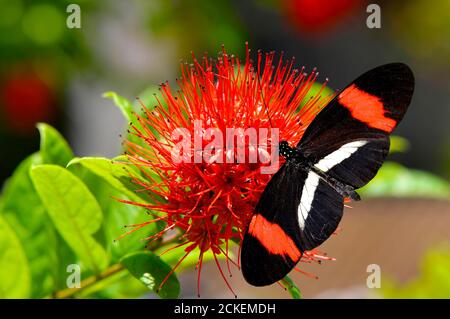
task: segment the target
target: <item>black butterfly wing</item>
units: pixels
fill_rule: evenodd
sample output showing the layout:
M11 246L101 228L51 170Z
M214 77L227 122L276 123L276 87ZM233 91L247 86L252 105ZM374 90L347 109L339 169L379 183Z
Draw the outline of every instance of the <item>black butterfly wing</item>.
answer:
M359 77L331 101L316 117L308 127L297 147L301 150L320 171L324 172L329 176L355 188L359 188L366 184L374 177L389 152L389 136L403 117L410 103L414 89L414 78L411 70L407 65L400 63L391 63L372 69Z
M250 284L257 286L269 285L285 277L295 266L301 257L303 252L319 245L329 237L335 230L342 216L343 206L343 198L314 172L299 169L298 165L287 162L272 178L266 187L258 203L242 243L241 256L241 264L244 277Z
M308 163L312 166L310 170L299 169L298 164L288 161L272 178L262 195L243 241L241 255L242 269L245 279L251 284L258 286L271 284L283 278L296 264L305 250L313 249L325 241L337 228L343 213L343 195L339 188L346 185L355 189L364 185L374 177L387 155L389 148L389 135L403 117L411 100L414 87L414 78L410 68L400 62L381 66L363 74L331 101L316 117L308 127L297 147L307 158Z

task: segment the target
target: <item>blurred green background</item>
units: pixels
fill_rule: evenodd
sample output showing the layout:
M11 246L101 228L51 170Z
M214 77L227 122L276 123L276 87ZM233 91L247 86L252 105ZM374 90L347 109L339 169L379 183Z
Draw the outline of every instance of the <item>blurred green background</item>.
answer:
M448 184L450 173L450 2L445 0L428 1L424 0L398 1L377 1L381 9L381 29L369 29L366 24L368 4L373 2L350 0L259 0L239 1L177 0L83 1L49 0L0 0L0 165L0 184L4 182L23 159L39 149L39 135L35 123L45 122L54 126L67 138L76 156L118 156L121 151L121 134L126 126L126 121L110 101L102 98L102 92L115 91L128 98L149 96L160 82L167 80L172 83L178 74L180 59L190 59L190 51L200 54L206 51L214 57L223 43L229 52L244 57L245 41L254 49L284 51L287 57L295 56L298 66L305 65L308 71L316 66L320 72L319 81L330 79L329 86L334 89L342 88L362 72L381 64L398 61L409 64L416 74L416 87L414 97L407 115L395 133L405 139L397 139L390 160L378 178L362 194L373 199L357 205L344 219L343 232L323 248L339 260L310 271L326 279L316 281L295 276L300 287L304 286L309 297L450 297L450 271L448 267L450 254L445 244L449 239L450 214ZM240 279L233 279L240 297L287 296L280 288L261 290L248 287ZM382 289L368 289L365 284L366 266L370 263L380 264L383 274ZM81 28L69 29L66 24L68 4L79 4L81 11ZM195 272L182 274L182 296L191 297L195 293ZM203 279L209 297L226 297L226 289L216 289L215 280ZM215 278L217 274L207 267L205 277Z

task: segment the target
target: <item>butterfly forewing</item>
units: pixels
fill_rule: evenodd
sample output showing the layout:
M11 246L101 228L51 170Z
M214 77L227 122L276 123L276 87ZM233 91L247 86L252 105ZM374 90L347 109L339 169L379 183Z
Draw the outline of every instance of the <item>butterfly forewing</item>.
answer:
M326 170L327 175L344 183L359 188L366 184L374 177L389 152L389 136L403 117L410 103L414 88L414 77L409 67L401 63L394 63L378 67L362 75L335 97L316 117L308 127L297 147L319 168L334 165ZM355 142L362 144L351 149ZM329 165L323 165L324 159L328 161Z
M381 166L387 155L389 150L389 136L381 136L377 138L367 138L346 143L342 145L324 157L314 162L314 169L318 169L320 172L325 173L329 179L334 179L347 185L351 186L355 189L362 187L373 178Z

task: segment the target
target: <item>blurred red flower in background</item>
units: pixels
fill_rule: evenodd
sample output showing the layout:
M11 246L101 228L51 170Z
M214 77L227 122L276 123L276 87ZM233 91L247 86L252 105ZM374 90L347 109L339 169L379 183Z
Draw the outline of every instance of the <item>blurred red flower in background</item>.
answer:
M278 127L280 139L296 144L309 124L321 108L328 103L332 96L320 96L325 85L298 110L315 81L318 73L314 71L308 75L302 70L295 69L293 59L284 63L282 55L276 64L274 53L263 54L259 51L256 64L250 59L247 47L247 56L244 64L223 49L221 56L215 61L205 56L200 62L193 56L193 64L182 64L182 76L176 81L180 89L174 92L167 82L161 85L162 100L157 97L158 105L153 108L144 107L143 114L137 116L138 123L129 129L140 142L126 141L129 160L141 170L141 175L134 178L134 182L154 197L154 204L144 204L122 200L126 203L143 206L155 215L154 219L139 225L132 225L134 231L156 221L166 221L166 228L147 240L159 239L170 230L177 229L182 242L169 250L184 246L185 254L174 269L195 249L199 248L199 258L197 266L199 290L201 268L204 252L211 251L222 276L228 286L232 290L217 260L217 255L225 254L229 271L229 263L240 264L229 257L229 240L240 243L257 202L271 175L261 173L262 163L212 163L174 162L171 152L174 142L172 132L179 128L185 128L190 132L193 146L195 134L203 134L207 128L219 128L225 138L226 128L267 128ZM316 251L304 253L303 262L310 262L320 258ZM259 149L264 145L255 145L245 140L245 154ZM196 119L203 122L202 132L196 132L194 126ZM227 156L231 153L236 159L237 149L226 150ZM191 148L190 159L200 150ZM203 148L211 142L203 140Z
M52 89L39 77L33 73L14 73L10 75L4 80L0 90L0 106L4 109L2 110L3 120L8 129L16 133L23 134L29 134L34 132L36 123L41 122L51 122L55 115L55 98Z
M286 14L291 22L299 31L309 33L318 33L329 30L347 18L362 1L356 0L282 0L282 6Z

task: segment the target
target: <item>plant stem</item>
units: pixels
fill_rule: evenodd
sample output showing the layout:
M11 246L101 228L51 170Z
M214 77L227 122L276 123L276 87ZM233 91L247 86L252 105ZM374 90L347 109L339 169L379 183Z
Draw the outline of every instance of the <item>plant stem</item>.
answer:
M292 280L290 277L286 276L281 282L281 283L291 295L292 299L302 299L302 295L300 290Z
M70 298L79 293L87 288L92 286L100 281L110 277L124 269L124 266L121 264L113 264L103 272L97 275L91 276L81 281L80 288L69 288L56 292L52 294L52 298Z
M74 297L77 294L90 287L91 287L99 282L112 276L125 269L124 265L117 263L110 266L103 272L97 275L93 275L81 281L80 288L68 288L52 293L53 294L47 298L54 298L61 299ZM154 247L149 251L154 251L164 247L171 243L176 242L180 239L174 238L162 243L158 243L158 247Z

